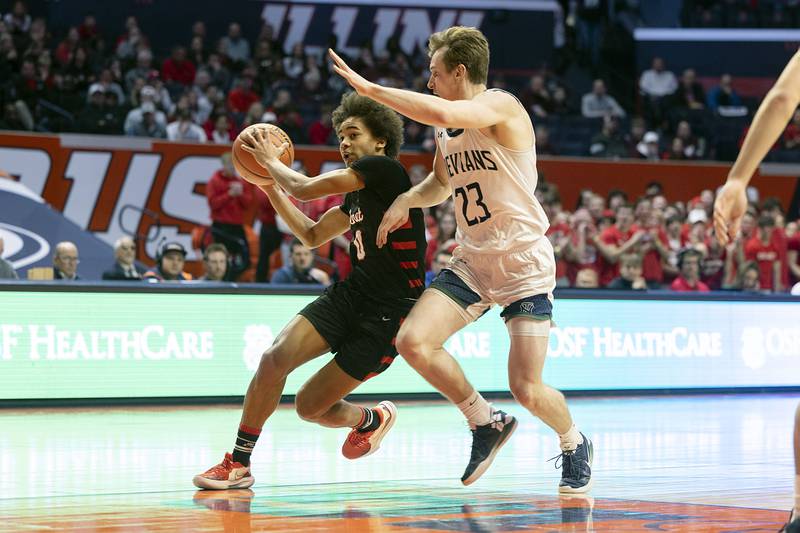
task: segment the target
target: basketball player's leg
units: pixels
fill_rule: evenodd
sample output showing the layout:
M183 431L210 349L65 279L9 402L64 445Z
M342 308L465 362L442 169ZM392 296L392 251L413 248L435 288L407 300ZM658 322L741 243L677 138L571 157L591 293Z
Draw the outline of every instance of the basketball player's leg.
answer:
M552 310L552 305L547 295L542 294L519 300L506 307L501 315L505 318L510 337L510 349L508 365L510 390L517 401L551 428L558 434L562 453L561 457L562 477L558 490L563 493L586 493L591 487L591 466L593 459L593 446L590 440L581 433L574 424L563 394L543 382L542 375L547 352Z
M468 276L468 272L462 271L457 274L447 268L441 272L415 305L398 333L397 350L421 376L459 408L467 419L473 434L473 444L469 462L461 479L463 484L468 485L477 480L490 466L496 454L516 428L516 420L502 411L494 410L469 382L459 364L444 347L445 341L455 333L480 316L489 308L481 296L471 289L458 275Z
M249 464L251 454L265 422L275 410L279 402L288 374L296 368L330 350L328 342L324 339L307 318L297 314L281 332L270 347L263 353L257 370L251 381L245 397L243 411L233 453L227 454L222 462L203 473L194 477L193 483L200 488L213 489L246 488L254 484L254 478L250 475Z
M352 427L356 426L362 418L362 409L342 399L358 387L363 382L352 377L342 370L335 360L331 360L305 383L301 387L298 391L295 400L295 405L298 416L306 421L315 423L329 428Z
M428 289L421 296L400 328L397 338L397 350L410 366L438 391L453 403L458 404L468 398L474 391L456 360L444 349L444 344L452 335L466 326L469 322L464 315L452 302L448 301L448 297L436 289Z
M395 340L406 313L404 304L399 308L385 302L376 304L359 297L352 301L354 313L348 321L349 326L337 348L335 358L311 378L299 391L296 398L297 411L300 417L327 427L352 427L342 448L343 455L351 460L374 453L380 446L381 441L394 424L397 417L397 408L390 402L384 401L372 408L362 408L342 399L366 380L377 376L389 368L397 355Z
M281 397L287 376L295 369L305 363L329 351L330 347L328 343L306 317L297 314L281 332L272 345L262 355L258 368L249 385L244 402L241 424L253 428L261 428L277 407Z
M573 422L564 397L561 392L545 384L542 380L542 373L548 345L548 338L545 334L541 336L520 335L511 333L508 364L509 382L511 393L520 404L559 434L565 434L572 427ZM518 317L510 320L508 324L510 331L522 322L533 320ZM543 326L534 322L530 325L537 327Z

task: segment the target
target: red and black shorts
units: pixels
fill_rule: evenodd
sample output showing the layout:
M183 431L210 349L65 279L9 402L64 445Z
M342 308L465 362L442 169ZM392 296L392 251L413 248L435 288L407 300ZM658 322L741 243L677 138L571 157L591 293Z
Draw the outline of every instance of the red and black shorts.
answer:
M391 364L398 353L395 347L395 339L400 325L410 309L377 303L372 299L364 297L345 280L329 286L323 294L298 313L309 320L320 335L326 340L335 356L335 360L342 370L355 379L364 381L386 370Z

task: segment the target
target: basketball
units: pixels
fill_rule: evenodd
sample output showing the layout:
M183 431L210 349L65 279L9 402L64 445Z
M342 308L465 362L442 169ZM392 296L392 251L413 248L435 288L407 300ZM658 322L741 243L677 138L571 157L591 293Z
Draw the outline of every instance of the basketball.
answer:
M261 180L271 178L267 170L257 162L253 155L242 148L245 136L255 129L266 129L268 137L274 145L279 147L284 143L288 143L287 147L281 155L280 159L286 166L291 166L294 160L294 149L292 141L284 131L275 125L264 123L252 124L241 132L234 141L232 152L232 161L235 168L239 175L247 181L257 184Z

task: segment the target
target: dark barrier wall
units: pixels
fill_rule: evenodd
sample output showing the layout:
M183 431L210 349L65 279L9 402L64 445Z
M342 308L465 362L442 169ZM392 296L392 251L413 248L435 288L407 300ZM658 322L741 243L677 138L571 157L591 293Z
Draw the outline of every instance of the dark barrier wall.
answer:
M264 350L293 315L316 295L232 286L208 287L53 285L0 285L0 401L17 399L197 397L242 396ZM626 292L570 292L557 293L554 314L558 327L552 331L545 381L566 390L718 389L792 387L800 386L800 300L789 297L748 297L740 295L708 295L703 297L669 294L632 295ZM508 392L507 370L508 335L497 308L452 337L446 345L479 390ZM373 394L426 393L433 391L400 357L386 373L368 381L356 392ZM298 369L288 380L285 393L291 394L330 358L325 356Z

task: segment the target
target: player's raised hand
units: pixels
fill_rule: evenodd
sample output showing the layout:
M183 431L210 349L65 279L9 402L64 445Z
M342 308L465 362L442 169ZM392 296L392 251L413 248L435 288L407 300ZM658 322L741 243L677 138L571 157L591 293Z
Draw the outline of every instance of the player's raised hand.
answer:
M406 223L409 217L409 208L407 203L403 197L399 196L394 201L385 213L379 226L376 238L376 244L378 248L382 248L386 243L388 239L388 233L395 231Z
M335 72L347 81L359 95L365 96L369 96L370 89L374 84L370 82L357 73L346 64L346 62L331 49L329 48L328 53L332 61Z
M724 246L735 239L740 229L742 218L747 209L746 184L742 181L728 181L719 192L715 201L713 219L716 237L719 243Z

